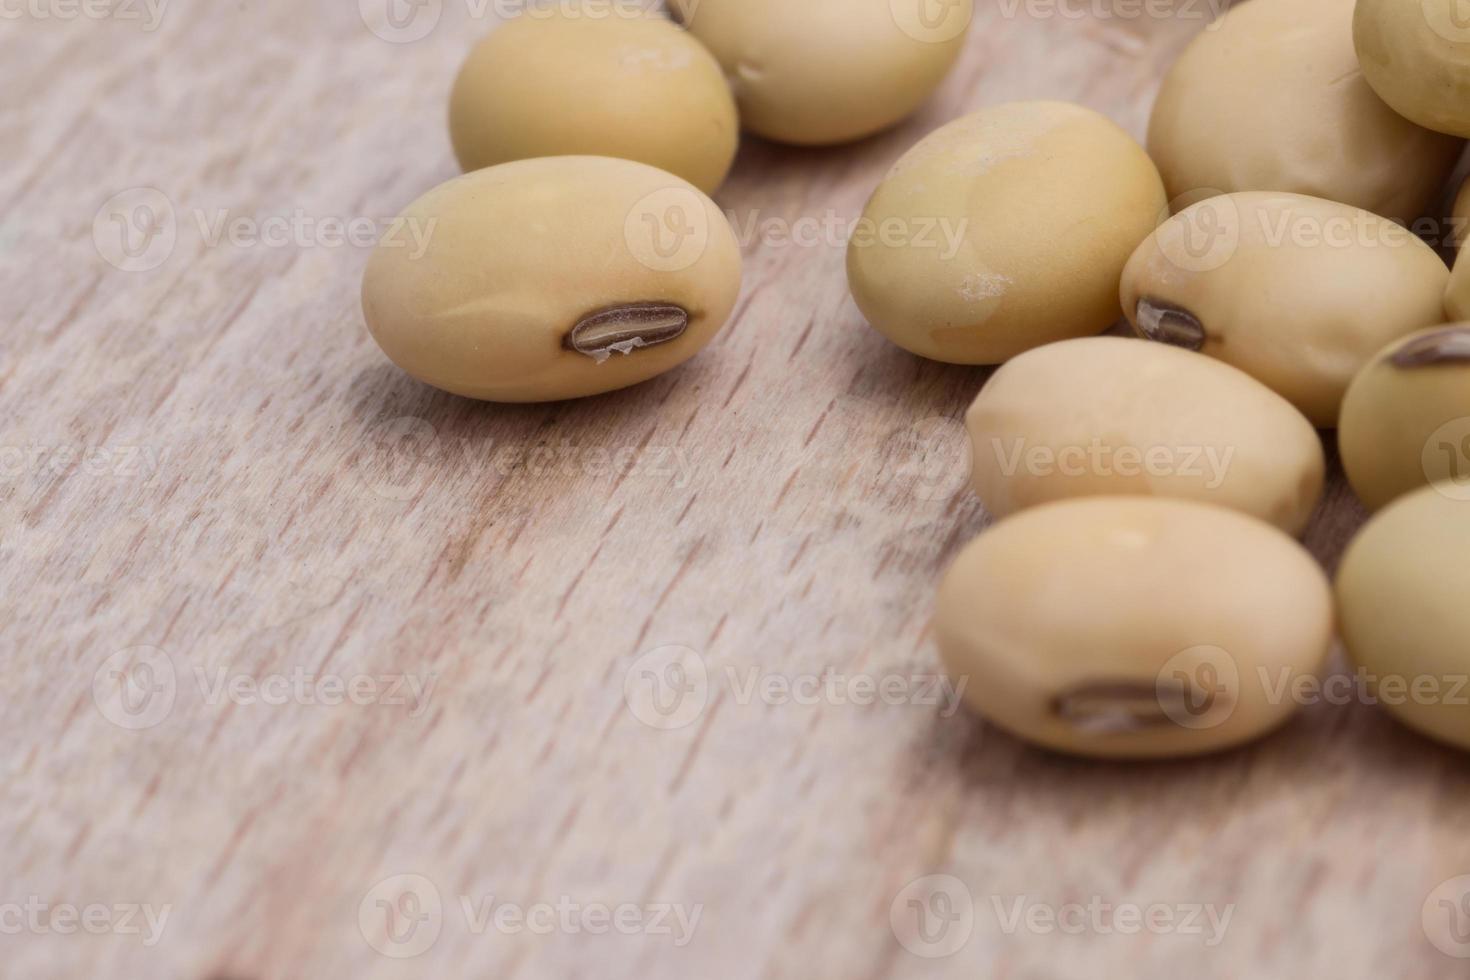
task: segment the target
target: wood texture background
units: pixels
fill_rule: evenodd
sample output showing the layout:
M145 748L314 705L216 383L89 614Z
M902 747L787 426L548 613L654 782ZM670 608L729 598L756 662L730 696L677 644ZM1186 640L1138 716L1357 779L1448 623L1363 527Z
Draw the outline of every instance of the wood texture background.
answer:
M1261 745L1199 762L1124 767L1071 761L1031 750L968 716L921 704L744 704L727 670L793 679L826 669L881 679L935 671L927 621L939 572L987 518L964 490L960 416L986 373L915 360L867 328L846 293L843 248L751 241L737 320L687 367L634 390L576 404L512 407L470 403L418 385L386 362L363 329L357 297L366 248L207 241L197 216L383 219L455 171L443 116L456 65L488 24L449 0L434 31L416 43L386 44L348 1L174 2L153 31L126 16L0 19L0 147L0 667L3 671L0 909L37 902L171 907L161 940L0 927L0 976L203 980L344 977L727 978L1456 977L1468 969L1429 944L1420 909L1438 883L1470 871L1464 760L1400 729L1376 708L1317 706ZM892 133L837 151L798 151L749 140L719 201L740 219L854 218L887 165L924 133L967 110L1016 98L1072 99L1106 112L1141 137L1158 78L1208 8L1182 0L1168 17L1035 16L982 1L963 63L923 113ZM1004 932L994 904L1089 902L1234 905L1225 941L1207 948L1201 935ZM472 930L459 901L701 906L694 938ZM433 676L427 705L259 703L213 695L199 677L266 678L298 671L332 677ZM928 875L953 875L974 899L974 934L953 956L926 959L898 943L889 913L908 883ZM93 221L110 197L140 187L159 191L175 209L177 240L157 269L125 272L106 262ZM644 654L672 644L693 649L709 672L704 709L675 731L642 724L623 690ZM380 954L364 932L384 880L421 875L442 899L437 941L414 960ZM130 726L93 684L150 657L165 711ZM1330 565L1362 517L1338 475L1308 542ZM601 454L624 451L641 465L614 474Z

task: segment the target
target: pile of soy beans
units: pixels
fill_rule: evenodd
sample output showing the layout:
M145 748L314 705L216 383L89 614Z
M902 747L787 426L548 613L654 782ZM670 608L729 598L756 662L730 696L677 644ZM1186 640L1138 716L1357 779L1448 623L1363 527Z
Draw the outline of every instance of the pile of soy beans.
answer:
M1162 83L1144 148L1108 118L1080 105L1037 101L994 105L934 130L898 160L867 201L865 227L962 229L952 250L922 246L914 235L854 236L846 262L851 295L871 326L914 355L954 364L999 365L968 410L973 489L998 523L965 547L941 582L935 628L941 658L975 710L1010 733L1051 749L1106 759L1194 755L1241 744L1280 726L1323 672L1339 634L1365 695L1430 737L1470 749L1470 323L1470 258L1451 268L1416 231L1443 198L1470 133L1470 31L1455 18L1455 0L1252 0L1231 9L1187 46ZM472 51L452 90L449 134L465 174L425 194L404 216L436 223L425 254L380 245L366 269L362 300L369 330L391 360L421 381L469 398L524 403L592 396L642 382L680 365L710 343L730 316L741 287L741 251L730 223L710 198L731 171L741 132L808 147L846 143L890 128L922 106L955 64L973 23L973 0L668 0L556 0L499 26ZM1374 516L1348 550L1334 585L1298 540L1321 503L1331 429L1353 488ZM1455 228L1470 218L1470 192L1452 207ZM1123 318L1135 336L1103 336Z

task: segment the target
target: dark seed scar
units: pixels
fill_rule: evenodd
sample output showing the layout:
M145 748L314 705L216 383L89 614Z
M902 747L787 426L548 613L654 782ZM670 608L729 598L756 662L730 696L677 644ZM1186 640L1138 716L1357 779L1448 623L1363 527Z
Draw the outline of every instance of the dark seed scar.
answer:
M649 302L611 307L590 313L578 322L564 337L564 347L587 356L600 364L616 353L628 355L639 349L675 340L688 329L690 318L688 311L671 303Z
M1206 332L1201 321L1187 309L1149 297L1139 300L1136 313L1139 329L1147 339L1199 352L1205 346Z
M1442 365L1470 363L1470 327L1450 327L1415 339L1401 347L1392 357L1393 366L1401 368L1416 368Z

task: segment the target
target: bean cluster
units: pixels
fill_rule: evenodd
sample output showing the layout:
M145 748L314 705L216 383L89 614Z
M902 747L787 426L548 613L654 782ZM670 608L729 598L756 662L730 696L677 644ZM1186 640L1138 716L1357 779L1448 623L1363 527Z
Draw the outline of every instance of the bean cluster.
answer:
M998 524L965 546L942 581L935 627L941 658L976 710L1007 731L1055 750L1108 758L1192 755L1241 744L1284 723L1341 638L1369 697L1433 738L1470 749L1470 706L1454 699L1470 669L1470 331L1470 258L1447 266L1470 210L1470 190L1437 219L1470 128L1470 33L1455 16L1457 0L1250 0L1189 43L1163 81L1144 146L1102 115L1076 104L1040 101L993 105L935 130L901 157L872 193L846 255L850 292L871 326L914 355L955 364L998 366L969 409L974 489ZM465 175L427 193L404 214L436 230L422 256L380 245L363 280L364 317L385 353L416 378L454 393L494 401L541 401L596 395L655 377L699 353L729 319L740 289L740 244L712 198L733 167L741 131L810 147L845 143L889 128L919 108L954 66L976 13L970 0L671 0L669 11L598 0L561 0L501 26L471 52L450 99L450 135ZM1321 503L1326 465L1322 434L1335 431L1347 477L1373 518L1347 551L1335 584L1297 541ZM1123 318L1135 336L1099 337Z

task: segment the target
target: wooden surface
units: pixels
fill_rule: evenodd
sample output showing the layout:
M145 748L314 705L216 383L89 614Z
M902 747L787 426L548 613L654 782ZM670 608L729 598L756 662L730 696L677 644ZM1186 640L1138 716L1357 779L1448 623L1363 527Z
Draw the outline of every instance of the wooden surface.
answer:
M203 980L344 977L726 978L1457 977L1468 965L1436 951L1420 921L1432 888L1470 870L1463 759L1408 734L1371 706L1313 706L1271 740L1215 759L1169 765L1111 766L1053 758L917 696L896 704L750 695L748 679L793 683L824 671L901 683L936 670L927 623L939 571L987 519L963 483L960 416L986 373L915 360L867 329L846 293L841 241L797 247L766 234L749 242L739 316L694 363L635 390L571 405L508 407L470 403L418 385L386 362L363 329L356 295L367 250L302 230L275 244L201 234L218 217L382 220L455 171L442 116L456 63L487 24L454 0L425 39L387 44L348 2L178 3L152 29L125 17L0 19L0 57L9 75L0 118L0 432L0 654L4 787L0 818L0 976ZM750 140L720 201L739 221L854 218L885 167L924 133L966 110L1014 98L1070 98L1104 111L1141 136L1158 77L1207 8L1182 2L1174 17L1035 16L984 1L962 65L923 113L896 131L841 151L794 151ZM1017 903L1059 910L1067 902L1233 908L1225 935L1002 927ZM121 271L106 201L157 202L156 189L174 210L176 241ZM433 686L422 704L388 681L346 703L261 703L247 685L300 673L338 681L408 677ZM626 934L487 926L479 914L505 904L591 911L640 906ZM113 911L102 936L15 925L12 910L38 903L167 909L161 937ZM947 957L893 927L937 886L936 915L973 902L969 940ZM666 647L680 647L694 695L670 730L644 724ZM1330 564L1362 517L1337 475L1308 542ZM661 902L700 918L686 942L642 908ZM385 943L383 898L422 928ZM153 699L116 701L119 675Z

